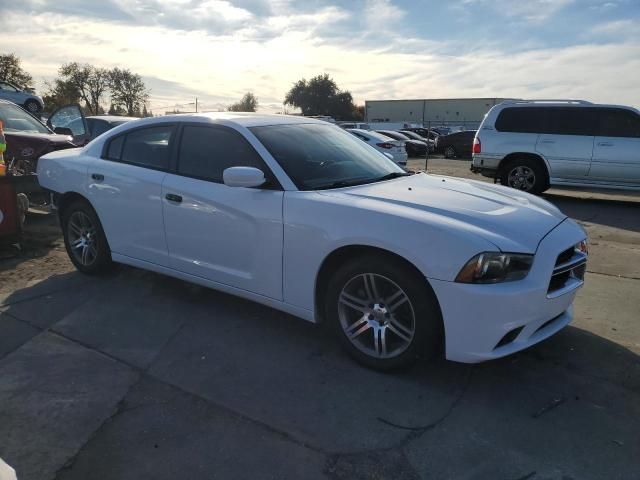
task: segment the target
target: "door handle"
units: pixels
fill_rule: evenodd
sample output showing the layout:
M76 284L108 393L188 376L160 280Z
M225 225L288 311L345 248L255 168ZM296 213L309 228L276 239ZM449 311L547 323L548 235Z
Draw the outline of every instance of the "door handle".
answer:
M181 203L182 201L182 196L170 193L165 194L165 198L169 201L177 203Z
M103 181L104 179L104 175L96 173L93 173L91 176L92 179L98 181Z
M540 143L547 144L553 144L557 142L554 140L541 140Z
M610 147L614 146L613 143L609 142L600 142L599 141L598 146L605 147Z

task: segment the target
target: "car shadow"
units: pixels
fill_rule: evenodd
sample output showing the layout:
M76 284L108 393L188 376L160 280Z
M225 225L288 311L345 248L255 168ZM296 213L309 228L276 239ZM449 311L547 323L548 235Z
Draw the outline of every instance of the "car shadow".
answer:
M581 221L604 225L615 228L636 232L640 232L640 202L629 200L597 198L586 198L553 193L544 193L543 197L554 204L564 213L570 217Z

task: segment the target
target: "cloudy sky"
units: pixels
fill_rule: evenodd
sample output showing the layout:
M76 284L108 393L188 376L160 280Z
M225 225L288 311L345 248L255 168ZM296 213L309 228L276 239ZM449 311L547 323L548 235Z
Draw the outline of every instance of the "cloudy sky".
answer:
M329 0L37 0L1 0L0 53L16 52L43 91L43 82L54 77L60 64L69 61L87 62L106 67L121 66L141 74L151 89L151 108L156 113L175 104L191 103L196 96L205 109L221 108L251 91L257 95L263 111L279 111L286 91L297 79L327 72L361 104L367 99L472 97L575 98L640 106L640 0L353 0L340 2Z

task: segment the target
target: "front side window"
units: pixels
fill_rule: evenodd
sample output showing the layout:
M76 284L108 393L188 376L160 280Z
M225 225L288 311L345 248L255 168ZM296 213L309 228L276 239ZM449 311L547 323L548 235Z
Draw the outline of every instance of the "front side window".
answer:
M374 182L391 175L403 175L404 171L386 156L347 132L335 126L318 124L291 124L254 127L249 128L275 159L299 189L304 190L323 189Z
M4 82L0 82L0 90L8 91L12 92L16 92L19 90L10 84Z
M621 109L610 109L601 109L599 113L599 121L598 136L623 137L640 138L640 116L632 111Z
M155 169L168 169L169 165L170 143L174 128L171 124L161 126L137 129L125 134L120 135L110 140L106 147L105 158Z
M179 174L222 183L224 169L237 166L256 167L265 170L262 160L250 144L237 131L224 127L196 126L184 126L180 146L178 168ZM268 172L264 171L266 177Z

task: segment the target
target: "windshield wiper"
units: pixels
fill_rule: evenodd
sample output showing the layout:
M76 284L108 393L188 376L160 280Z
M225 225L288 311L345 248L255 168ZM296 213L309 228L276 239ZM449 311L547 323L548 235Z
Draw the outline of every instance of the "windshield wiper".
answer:
M348 181L344 180L335 181L335 182L317 187L314 188L314 190L319 190L339 188L362 185L364 184L375 183L381 181L412 175L412 173L406 172L393 172L388 174L381 177L355 180Z
M408 176L412 175L412 173L406 172L393 172L378 178L374 180L375 182L389 180L396 178Z

